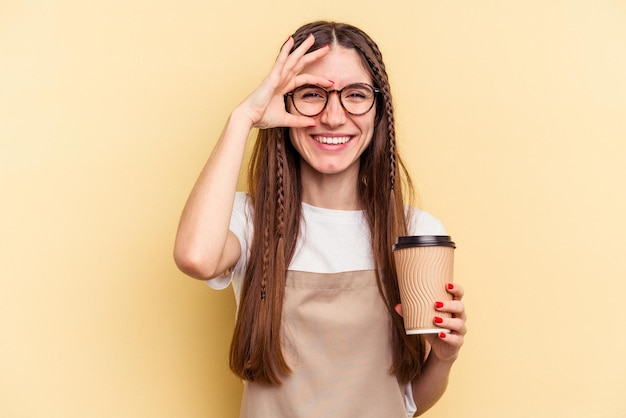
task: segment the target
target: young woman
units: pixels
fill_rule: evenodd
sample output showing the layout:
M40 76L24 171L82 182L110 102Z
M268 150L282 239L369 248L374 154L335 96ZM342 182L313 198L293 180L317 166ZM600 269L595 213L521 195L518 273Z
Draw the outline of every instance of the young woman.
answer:
M219 290L233 284L238 310L231 350L230 368L245 381L241 417L409 417L429 409L442 395L466 333L462 288L457 284L447 286L454 299L439 305L439 311L453 313L452 319L433 318L433 324L453 331L421 337L407 336L404 331L398 289L391 248L398 235L445 235L441 222L427 213L410 207L403 194L412 186L396 151L393 107L387 74L377 44L366 34L354 26L330 22L315 22L302 27L286 40L270 73L255 91L233 110L216 145L189 198L181 218L174 251L175 261L181 270ZM248 134L254 127L259 129L249 169L249 193L235 192Z

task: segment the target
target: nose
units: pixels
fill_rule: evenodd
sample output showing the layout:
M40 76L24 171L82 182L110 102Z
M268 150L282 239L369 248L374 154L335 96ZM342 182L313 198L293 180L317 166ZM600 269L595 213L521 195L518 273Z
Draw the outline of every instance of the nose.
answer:
M326 107L323 111L321 115L321 122L329 126L338 126L345 123L346 117L346 113L340 101L340 97L338 91L333 91L329 93L328 102Z

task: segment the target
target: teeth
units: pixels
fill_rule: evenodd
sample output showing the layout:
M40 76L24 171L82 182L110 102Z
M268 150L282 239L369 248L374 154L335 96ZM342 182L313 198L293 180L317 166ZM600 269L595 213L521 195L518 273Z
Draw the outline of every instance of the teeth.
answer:
M343 144L347 143L350 139L350 137L349 136L343 137L329 137L315 136L314 138L317 142L325 144L330 144L334 145Z

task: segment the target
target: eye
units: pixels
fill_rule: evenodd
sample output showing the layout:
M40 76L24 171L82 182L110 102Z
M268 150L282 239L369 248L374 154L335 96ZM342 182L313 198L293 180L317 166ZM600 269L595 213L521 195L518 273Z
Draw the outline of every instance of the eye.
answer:
M369 99L373 96L373 92L368 87L360 86L349 86L345 88L342 94L343 98L350 101L364 101Z
M346 95L347 97L352 98L359 99L363 99L367 97L366 92L361 91L357 90L350 90Z
M297 100L312 101L324 101L326 98L326 92L322 88L315 86L305 86L298 88L295 92L295 97Z

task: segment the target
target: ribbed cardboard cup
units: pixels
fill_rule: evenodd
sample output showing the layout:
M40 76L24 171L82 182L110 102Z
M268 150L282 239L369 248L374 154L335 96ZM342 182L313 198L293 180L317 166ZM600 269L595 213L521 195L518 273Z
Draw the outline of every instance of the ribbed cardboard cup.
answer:
M433 317L450 318L450 314L435 310L435 302L451 300L451 296L446 290L446 284L453 282L454 250L456 246L449 236L422 235L424 236L406 236L398 237L393 249L397 273L405 327L407 334L422 334L429 333L450 332L450 330L435 326Z

